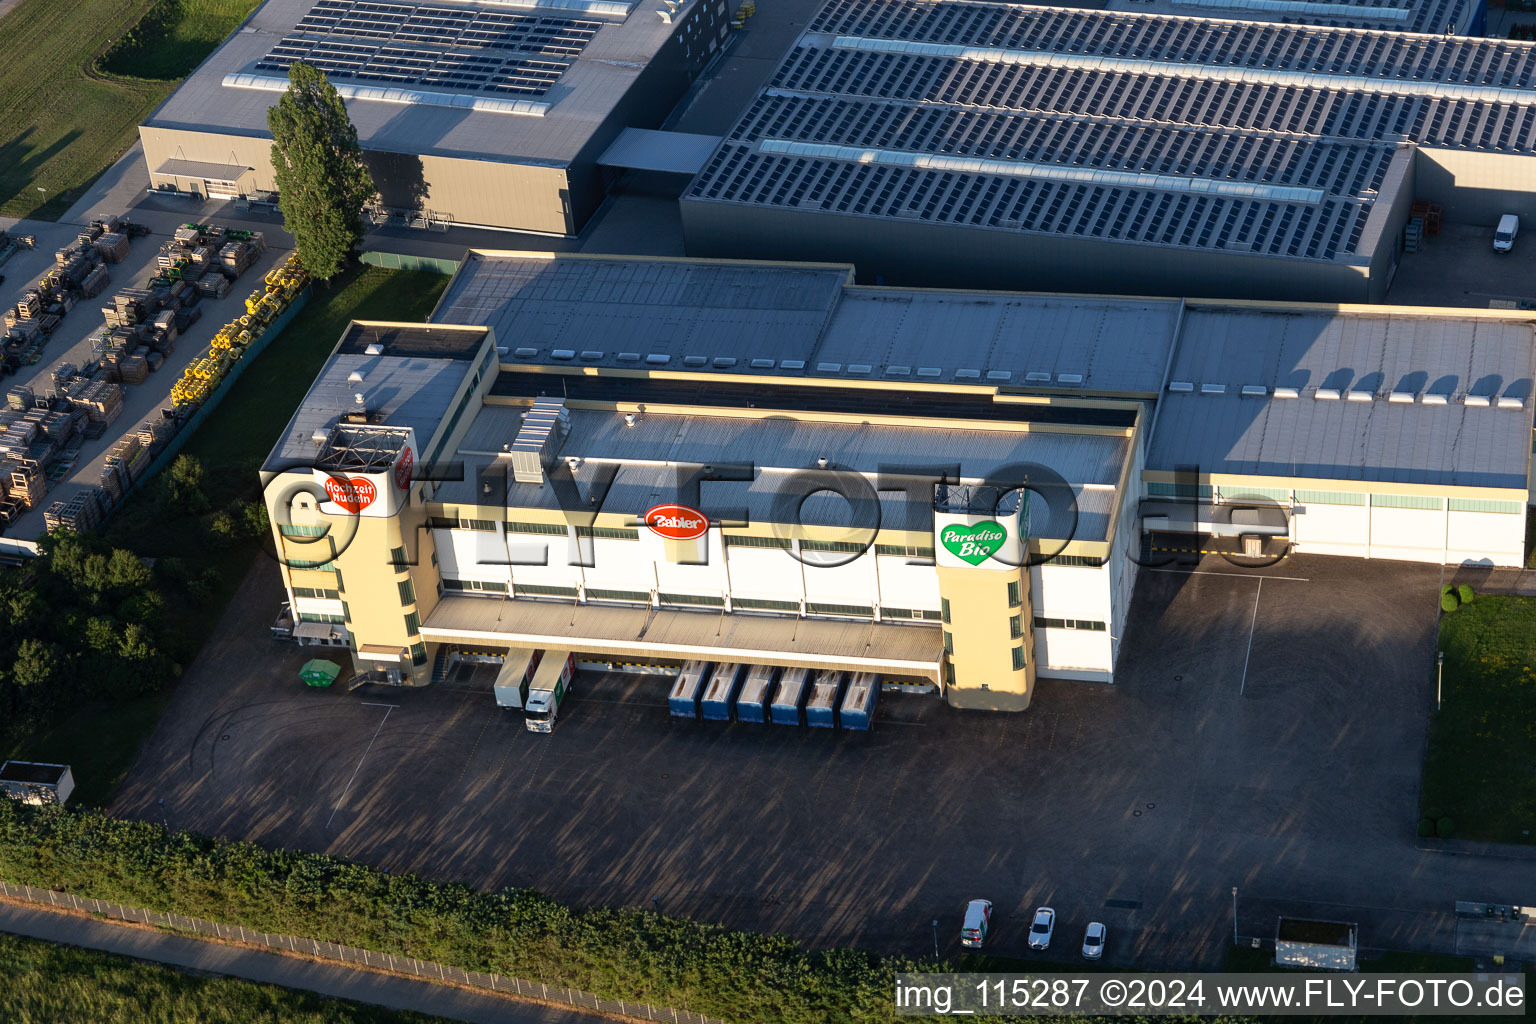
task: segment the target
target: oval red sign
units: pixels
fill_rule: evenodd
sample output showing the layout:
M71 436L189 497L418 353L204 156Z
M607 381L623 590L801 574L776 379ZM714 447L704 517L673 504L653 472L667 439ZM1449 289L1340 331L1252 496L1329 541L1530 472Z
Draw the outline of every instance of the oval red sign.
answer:
M374 483L367 478L353 477L348 480L328 476L324 481L324 486L328 496L333 502L347 512L358 512L372 503L377 496Z
M701 538L707 533L709 525L708 519L702 512L686 506L670 504L656 506L646 512L643 518L646 527L657 535L670 540L685 541Z
M412 481L414 456L411 448L407 446L403 450L394 468L394 480L396 487L402 490L408 490Z

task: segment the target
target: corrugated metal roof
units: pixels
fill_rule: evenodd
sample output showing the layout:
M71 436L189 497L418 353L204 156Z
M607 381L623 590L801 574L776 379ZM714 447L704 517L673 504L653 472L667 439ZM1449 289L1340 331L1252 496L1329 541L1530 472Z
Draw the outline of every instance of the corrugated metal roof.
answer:
M713 507L745 509L753 522L784 522L795 509L784 504L789 475L818 469L818 459L827 458L832 469L852 470L876 482L881 471L917 465L960 465L964 480L978 480L1013 464L1034 463L1056 472L1072 486L1078 502L1079 523L1071 532L1063 508L1033 519L1037 535L1054 539L1104 540L1115 491L1131 449L1126 437L1046 431L1016 432L800 420L645 414L629 427L619 412L574 409L559 458L581 457L586 468L577 470L577 484L586 488L602 463L619 466L602 506L605 511L640 516L647 508L676 498L676 464L754 464L757 471L751 483L711 482L708 501ZM466 465L465 481L438 485L436 501L468 504L494 502L480 492L483 471L516 434L522 409L487 405L471 425L457 455ZM879 493L884 529L925 529L931 522L931 500L910 504L904 491ZM851 522L848 504L841 498L817 496L799 507L800 523L838 527ZM506 500L508 507L559 508L554 487L515 483L508 474Z
M1295 313L1189 310L1170 378L1194 388L1163 395L1146 466L1159 471L1197 463L1201 472L1526 489L1529 466L1533 409L1533 327L1528 323L1401 315ZM1242 388L1265 388L1264 397L1243 397ZM1295 389L1296 397L1275 397L1276 387ZM1466 404L1466 395L1487 399L1487 405Z
M763 374L864 380L880 378L1067 389L1087 393L1158 392L1180 305L1175 301L852 287L847 268L761 264L471 253L433 314L436 323L491 325L507 351L503 362Z

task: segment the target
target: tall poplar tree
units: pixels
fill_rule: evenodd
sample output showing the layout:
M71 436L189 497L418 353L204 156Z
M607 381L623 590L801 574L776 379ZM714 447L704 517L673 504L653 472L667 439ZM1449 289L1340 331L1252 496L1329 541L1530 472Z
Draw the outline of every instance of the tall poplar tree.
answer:
M294 236L300 261L313 277L327 280L342 269L351 251L363 238L362 206L377 193L363 160L356 131L339 95L324 73L307 63L295 62L289 67L289 88L268 113L268 125L273 137L272 157L281 210L287 230Z

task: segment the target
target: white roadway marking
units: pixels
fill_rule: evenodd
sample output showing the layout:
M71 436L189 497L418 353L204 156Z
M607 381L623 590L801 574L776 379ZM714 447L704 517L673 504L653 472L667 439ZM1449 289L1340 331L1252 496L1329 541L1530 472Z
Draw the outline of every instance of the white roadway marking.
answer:
M1250 630L1242 677L1240 684L1240 696L1244 692L1252 645L1260 599L1264 577L1259 577L1259 584L1256 588L1255 601L1252 619L1250 625Z
M1188 575L1210 575L1234 578L1249 579L1311 582L1310 578L1225 572L1220 572L1200 570L1180 570L1150 567L1146 567L1143 571Z
M364 752L360 757L352 775L327 822L326 828L329 829L336 814L343 803L365 759L389 715L396 706L392 705L369 705L373 706L382 706L387 708L386 712Z

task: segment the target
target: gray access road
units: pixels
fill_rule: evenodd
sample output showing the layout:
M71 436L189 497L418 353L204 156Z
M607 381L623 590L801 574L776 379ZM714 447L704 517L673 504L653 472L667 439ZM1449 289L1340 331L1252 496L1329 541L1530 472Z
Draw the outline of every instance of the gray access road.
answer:
M162 963L176 968L207 972L313 992L332 997L481 1024L597 1024L609 1019L601 1016L322 961L314 961L142 928L115 924L82 915L61 913L0 902L0 931Z

